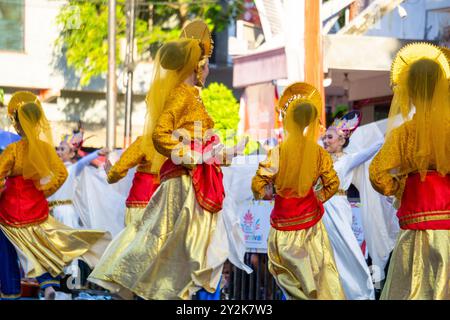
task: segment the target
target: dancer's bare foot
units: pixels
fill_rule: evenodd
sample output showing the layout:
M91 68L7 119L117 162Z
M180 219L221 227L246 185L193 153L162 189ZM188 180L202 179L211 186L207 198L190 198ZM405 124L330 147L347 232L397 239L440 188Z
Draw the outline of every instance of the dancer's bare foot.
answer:
M44 296L45 300L55 300L56 292L53 287L48 287L44 289Z

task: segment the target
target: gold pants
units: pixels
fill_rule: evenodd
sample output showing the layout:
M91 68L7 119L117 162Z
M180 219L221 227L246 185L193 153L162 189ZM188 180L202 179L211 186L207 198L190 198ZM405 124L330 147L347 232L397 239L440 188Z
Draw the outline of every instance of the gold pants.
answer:
M207 251L216 227L217 214L212 214L199 206L196 200L190 176L185 175L164 181L152 197L140 221L135 224L129 224L111 243L101 261L89 277L90 281L128 298L126 293L130 291L145 299L190 299L192 294L202 288L210 292L215 291L221 275L222 265L211 263L207 258Z
M450 230L401 230L395 247L392 255L387 278L381 297L381 299L404 300L410 299L427 300L437 299L450 300Z
M287 299L298 299L302 300L311 299L335 300L346 298L341 284L335 263L332 249L325 229L321 220L319 223L308 229L293 231L281 231L271 228L269 235L268 244L269 270L276 280L277 284L283 291Z
M19 228L0 224L0 228L15 247L22 265L26 273L27 277L34 278L48 272L54 277L63 273L64 267L70 264L72 260L79 258L85 261L92 267L97 263L111 240L110 234L106 232L95 230L73 229L59 222L50 215L47 220L40 224Z

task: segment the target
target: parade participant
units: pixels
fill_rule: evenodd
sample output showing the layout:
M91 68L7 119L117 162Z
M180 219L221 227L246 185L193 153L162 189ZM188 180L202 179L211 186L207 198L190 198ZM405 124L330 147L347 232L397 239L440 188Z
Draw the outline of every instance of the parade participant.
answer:
M139 136L122 154L119 160L112 166L108 159L105 168L107 175L107 181L111 184L115 183L125 177L130 169L137 166L130 191L126 200L126 204L125 225L139 221L151 197L158 187L159 185L159 168L155 168L152 172L152 166L151 161L147 158L142 146L143 137Z
M46 299L54 299L55 289L59 287L59 277L63 272L64 267L77 258L81 258L93 266L106 247L109 235L99 231L89 231L72 229L58 222L52 217L48 215L49 209L46 198L54 193L64 182L67 177L67 171L63 163L58 157L53 146L50 126L37 97L30 92L17 92L12 97L8 105L8 114L16 130L22 137L20 141L10 144L0 156L0 183L2 190L0 197L0 231L2 238L0 281L2 294L9 296L17 296L20 292L20 275L18 261L19 259L26 277L37 279L44 290ZM5 288L10 292L5 292Z
M209 72L208 59L212 51L212 44L206 24L202 23L202 31L206 36L201 39L191 38L167 42L158 51L154 65L154 76L148 96L148 114L142 143L147 156L151 161L152 168L160 168L160 186L153 195L140 221L135 226L129 225L111 244L99 265L90 276L91 281L120 294L124 288L145 299L189 299L197 292L203 288L215 298L220 294L218 288L223 266L229 253L222 249L227 243L226 234L217 231L224 229L220 211L224 196L221 171L219 165L223 158L230 164L233 153L221 152L223 147L213 133L214 123L204 107L196 85L202 86Z
M76 179L87 165L88 165L99 156L104 156L108 154L108 150L105 148L95 151L84 157L80 158L78 152L83 143L83 135L82 130L70 136L66 134L56 149L56 151L59 157L63 162L68 172L68 177L62 186L52 195L48 199L51 210L51 214L60 222L72 228L78 228L82 227L79 213L76 212L73 202L76 185Z
M271 216L271 228L268 241L269 270L287 299L346 299L340 282L327 232L321 220L324 210L322 203L328 200L338 190L339 180L334 170L330 155L316 143L319 136L319 125L322 108L322 99L317 89L306 83L298 82L287 87L279 101L279 109L283 119L283 126L285 130L285 138L280 145L270 151L266 160L261 162L252 183L252 188L255 198L269 200L274 196L275 204ZM315 193L314 188L319 179L323 187Z
M333 165L338 175L340 183L338 192L324 204L325 212L323 221L333 248L334 256L346 297L351 300L358 300L375 299L375 294L370 272L369 268L352 229L353 218L351 205L347 198L347 191L353 181L353 170L371 158L372 158L382 145L382 140L370 147L361 151L354 153L347 153L343 150L349 145L351 135L357 128L361 120L361 113L353 111L343 116L341 119L336 119L333 123L327 130L322 139L325 150L329 152L333 160Z
M450 121L449 88L450 70L449 63L443 51L433 45L425 43L416 43L405 46L397 54L391 67L391 83L394 93L389 116L388 131L385 143L370 165L370 179L374 188L379 192L389 196L394 195L401 202L397 214L401 229L390 263L388 275L381 299L450 299L449 281L450 275L449 265L450 239Z

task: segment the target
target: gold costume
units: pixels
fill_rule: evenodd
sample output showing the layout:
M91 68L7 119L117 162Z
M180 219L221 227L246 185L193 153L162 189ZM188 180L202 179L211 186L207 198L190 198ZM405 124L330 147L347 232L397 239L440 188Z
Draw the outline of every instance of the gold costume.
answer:
M221 274L222 264L210 265L207 260L208 247L215 230L217 215L209 212L200 207L195 197L195 193L190 175L182 175L162 182L150 201L139 223L129 226L115 239L90 277L91 281L120 294L129 290L146 299L189 299L194 292L202 287L211 292L215 291ZM178 128L182 128L194 136L194 121L201 121L203 134L209 129L213 128L214 123L206 111L198 96L198 89L181 83L173 92L163 113L160 117L153 136L155 148L165 157L169 157L173 149L179 142L172 139L172 132Z
M118 161L112 166L107 175L107 180L109 184L115 183L124 178L131 168L136 167L136 172L158 175L158 172L152 172L152 167L151 162L143 151L142 148L142 136L139 136L123 153ZM139 205L127 206L125 216L125 227L131 223L134 223L140 220L143 214L144 210L148 203L148 201Z
M74 259L81 258L86 261L89 265L94 266L108 244L110 238L108 233L94 230L76 230L63 225L47 214L47 202L43 199L44 221L30 221L26 219L27 214L34 214L34 212L27 212L21 208L17 208L26 224L0 223L0 228L16 249L23 268L27 277L34 278L48 272L54 277L63 273L63 269ZM48 123L39 101L35 95L29 92L18 92L13 95L8 106L8 111L16 127L24 136L21 140L9 145L0 156L0 186L5 186L5 179L15 179L23 177L26 182L32 181L36 189L41 190L46 197L56 192L66 179L68 174L63 162L59 159L51 143L51 136ZM18 205L31 200L23 196L18 198ZM42 135L46 137L47 141L41 140ZM37 180L29 178L26 176L38 178ZM3 196L7 194L5 188ZM23 111L24 107L29 109Z
M396 246L393 252L385 285L380 299L406 300L411 299L427 300L436 299L450 299L450 250L450 230L400 230ZM375 190L387 196L395 195L397 199L401 199L407 175L392 175L391 171L396 168L400 168L399 172L412 172L417 171L413 164L415 158L414 147L415 122L414 119L405 123L400 127L393 130L390 136L388 136L383 146L370 165L370 179Z
M371 184L379 193L405 201L404 205L409 204L401 197L407 194L406 183L408 179L419 174L422 182L431 171L445 179L450 170L450 115L449 92L450 67L445 54L438 48L425 42L405 46L397 55L392 66L391 79L394 95L389 116L388 128L385 143L373 160L369 168ZM416 229L405 227L400 232L392 255L385 286L380 299L450 299L450 230L440 229ZM420 199L421 203L432 203L444 191L434 190L433 200L425 196ZM423 221L433 221L439 215L428 215L424 212L417 212ZM404 122L394 128L403 117ZM397 215L401 219L400 209Z
M321 202L325 202L335 194L339 186L339 179L333 167L331 156L315 142L319 122L321 98L316 89L306 83L297 83L288 87L280 100L281 110L285 115L284 123L288 138L269 152L266 160L260 163L255 176L252 181L252 190L256 199L263 199L266 185L273 185L277 195L284 197L294 194L293 198L303 198L303 194L311 190L317 180L321 182L322 188L316 192L316 196ZM269 270L284 293L287 299L345 299L345 294L341 285L338 272L335 264L333 252L326 230L321 220L313 225L302 229L282 230L275 228L273 223L269 234L268 245ZM294 124L294 113L304 106L304 102L316 107L317 113L303 116L302 121L297 118ZM293 148L302 148L300 153ZM304 181L298 177L303 175ZM272 222L274 213L270 215ZM283 200L277 197L275 201ZM283 154L282 148L287 149ZM301 127L302 122L306 128ZM304 154L306 149L309 154ZM305 164L300 165L303 160Z
M107 175L108 183L115 183L125 177L130 169L137 166L136 171L140 172L158 174L158 172L151 172L151 161L147 159L141 147L142 141L142 136L139 136L123 153L118 161L112 166Z

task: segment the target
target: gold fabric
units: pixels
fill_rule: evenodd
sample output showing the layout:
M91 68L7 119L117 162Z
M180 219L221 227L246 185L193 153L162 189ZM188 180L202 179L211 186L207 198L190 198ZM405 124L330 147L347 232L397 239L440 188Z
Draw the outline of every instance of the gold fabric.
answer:
M414 156L413 160L414 170L419 172L423 181L428 170L432 168L442 175L450 174L450 98L449 94L450 66L444 52L437 47L428 43L416 43L404 46L397 54L392 64L391 77L391 83L394 94L390 108L387 132L387 139L393 129L414 118L414 131L409 132L409 138L414 140ZM398 174L408 174L409 172L402 171L403 166L397 166Z
M192 294L201 288L211 292L215 291L221 275L222 264L214 266L208 264L207 257L207 250L216 228L217 214L213 214L201 208L197 203L191 177L186 174L163 182L151 199L139 223L128 225L114 240L108 248L100 262L89 277L90 281L129 298L125 294L128 290L145 299L190 299Z
M33 93L24 91L14 93L10 101L8 107L9 115L12 120L17 131L23 138L27 140L27 147L23 156L23 170L22 174L24 178L33 180L36 186L43 185L41 189L48 188L47 184L52 182L54 176L58 174L58 168L52 167L57 161L61 161L55 151L50 125L45 115L39 100Z
M92 267L96 264L109 243L110 239L109 233L93 230L79 230L70 228L60 223L50 215L47 220L40 224L21 228L17 228L0 224L0 229L3 232L16 248L23 267L27 273L27 277L34 278L48 272L54 277L63 273L65 267L70 264L72 260L79 258L83 259Z
M153 70L152 83L146 98L147 109L142 146L143 151L152 162L152 171L158 170L166 158L158 152L153 143L153 136L156 125L160 122L159 118L169 105L168 101L174 93L175 89L194 73L201 58L201 52L200 41L196 39L182 39L165 43L158 51L153 66ZM184 112L188 113L186 109Z
M143 215L145 211L145 207L128 207L126 208L125 217L125 226L130 226L128 225L139 223L137 222L141 221Z
M343 291L334 259L333 251L330 244L326 230L321 221L309 229L293 231L281 231L271 228L268 240L268 248L269 270L284 293L287 299L297 299L304 300L309 299L332 300L341 300L345 299L345 295Z
M321 180L322 188L316 192L317 196L323 203L332 197L339 187L339 179L333 167L333 163L330 154L317 144L315 144L315 150L318 154L318 158L311 169L314 175L314 181ZM252 190L256 199L263 199L265 192L264 187L268 184L274 184L276 189L277 194L280 187L278 184L280 177L277 175L279 163L279 147L275 147L269 151L267 159L261 162L255 175L252 180Z
M279 109L283 118L284 139L280 146L280 164L276 180L277 194L286 198L306 196L317 179L316 170L319 155L316 142L319 137L319 128L322 109L322 99L318 90L313 86L307 83L299 82L290 85L284 91L279 101Z
M212 130L214 126L214 122L206 110L200 97L198 89L183 83L174 89L168 100L164 110L159 118L158 122L155 127L153 134L153 141L155 149L163 156L170 158L172 151L179 146L180 141L173 138L172 134L177 129L181 129L186 138L183 138L184 142L188 142L195 139L201 140L208 135L206 131ZM190 153L190 144L187 144L185 148L180 149L178 155L182 157ZM196 161L192 158L193 164Z
M146 156L142 149L142 136L139 136L122 154L119 160L112 166L107 175L107 179L109 183L114 183L120 180L125 177L129 169L137 166L137 171L146 173L155 174L159 174L159 169L152 173L151 166L151 162Z
M408 299L421 300L435 300L439 299L450 300L450 230L401 230L398 239L397 244L393 252L385 285L380 299L404 300Z
M24 160L26 156L28 148L28 141L24 139L7 146L0 156L0 187L4 186L6 177L23 175L25 163ZM35 185L38 189L43 191L46 197L48 197L57 191L67 178L68 174L67 170L62 161L58 158L52 158L52 162L51 164L54 174L51 180L46 185L41 185L39 181L35 181Z

